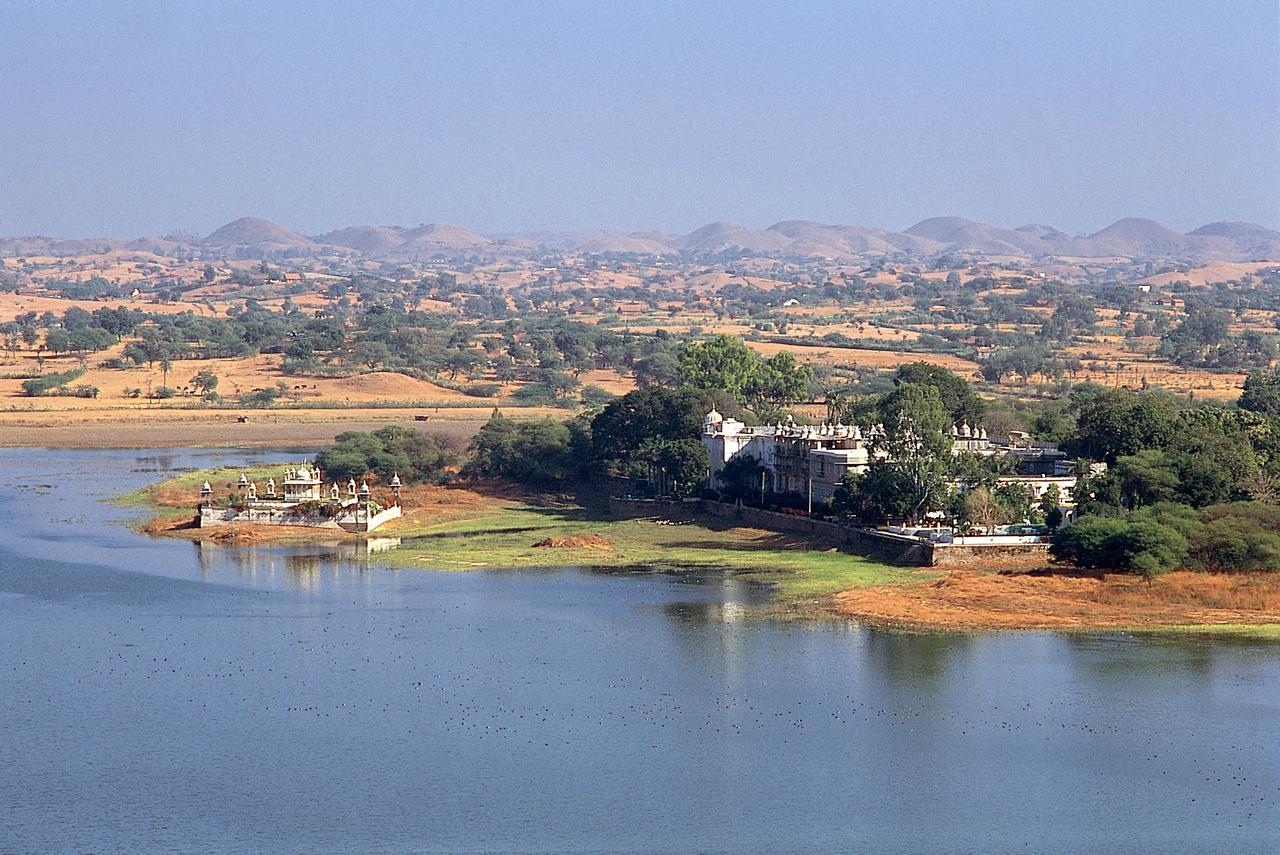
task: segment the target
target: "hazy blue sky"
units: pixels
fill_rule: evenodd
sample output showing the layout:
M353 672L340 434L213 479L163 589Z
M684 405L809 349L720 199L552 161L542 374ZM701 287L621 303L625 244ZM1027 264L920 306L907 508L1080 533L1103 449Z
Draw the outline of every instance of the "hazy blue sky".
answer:
M759 227L792 217L902 229L927 216L955 214L1008 226L1042 221L1072 232L1093 231L1125 215L1150 216L1183 231L1216 219L1240 219L1280 228L1280 9L1276 0L1209 2L1202 0L776 3L324 3L0 2L0 233L127 237L178 229L204 233L239 215L256 214L311 233L354 223L458 222L483 231L583 228L686 230L719 218Z

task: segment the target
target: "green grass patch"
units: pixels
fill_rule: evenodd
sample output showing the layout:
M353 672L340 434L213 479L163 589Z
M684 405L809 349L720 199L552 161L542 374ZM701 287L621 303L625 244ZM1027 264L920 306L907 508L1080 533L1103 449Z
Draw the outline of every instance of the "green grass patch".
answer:
M1137 627L1123 630L1135 635L1187 636L1234 638L1248 640L1261 640L1280 641L1280 624L1173 624L1169 625Z
M495 497L490 505L454 512L446 509L438 520L413 515L377 535L402 537L404 546L380 555L378 560L399 566L438 570L510 569L585 566L623 571L719 572L775 584L779 598L790 600L809 598L857 586L910 582L937 575L929 571L897 567L830 548L815 547L811 542L788 535L733 527L711 518L688 517L682 525L664 525L653 519L613 519L600 507L542 504ZM149 509L156 514L172 514L176 501L194 508L201 483L208 480L218 495L225 495L242 473L262 487L267 477L280 476L283 465L214 468L182 472L165 481L114 497L112 503ZM593 534L608 540L608 548L533 546L545 538L568 538Z
M810 597L858 586L916 581L930 572L898 567L831 549L816 548L809 542L786 535L725 526L711 519L699 519L680 525L663 525L652 519L613 519L580 507L556 507L507 502L504 506L430 524L405 526L391 532L407 540L404 546L383 556L392 564L448 570L467 569L571 566L676 572L723 572L775 583L780 598ZM594 534L610 542L608 548L576 547L534 547L543 538L569 538Z

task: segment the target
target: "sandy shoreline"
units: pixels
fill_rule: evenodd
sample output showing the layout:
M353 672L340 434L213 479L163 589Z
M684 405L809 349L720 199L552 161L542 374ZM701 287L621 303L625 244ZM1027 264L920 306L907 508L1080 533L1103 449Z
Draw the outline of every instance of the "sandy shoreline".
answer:
M214 447L258 447L330 444L336 435L349 430L370 431L394 424L468 441L488 419L488 410L436 416L427 422L415 421L411 412L397 410L327 411L308 410L304 411L260 411L249 414L247 423L237 422L236 415L224 412L168 411L151 418L122 418L77 412L30 414L6 413L0 419L0 447L109 448Z

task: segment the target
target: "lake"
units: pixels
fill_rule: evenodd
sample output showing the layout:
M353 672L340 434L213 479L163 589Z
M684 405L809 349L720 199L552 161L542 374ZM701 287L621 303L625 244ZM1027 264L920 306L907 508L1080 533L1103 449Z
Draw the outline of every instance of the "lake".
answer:
M967 636L898 635L833 623L775 623L743 619L744 607L767 596L762 588L716 578L591 573L581 569L461 573L387 569L356 549L211 546L138 536L124 524L139 512L100 501L187 467L287 459L279 452L0 449L0 851L110 852L597 851L1280 851L1280 644L1040 633Z

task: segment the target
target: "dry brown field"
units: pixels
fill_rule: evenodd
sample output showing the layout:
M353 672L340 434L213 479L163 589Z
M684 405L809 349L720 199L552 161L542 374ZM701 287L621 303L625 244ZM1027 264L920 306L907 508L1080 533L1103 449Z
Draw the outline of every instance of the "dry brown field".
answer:
M1171 573L1149 584L1130 574L1083 575L1019 573L1011 575L957 571L939 580L908 585L878 586L848 590L834 596L834 612L867 623L886 626L950 630L1124 628L1217 624L1268 624L1280 622L1280 574L1215 575L1185 572Z
M1150 276L1140 280L1142 284L1163 285L1181 281L1187 282L1191 285L1201 287L1221 282L1226 282L1249 278L1261 270L1278 266L1276 262L1234 262L1218 261L1180 271L1171 271Z
M13 321L17 316L29 312L62 314L72 307L77 307L91 312L104 307L113 308L122 307L163 314L177 314L188 311L198 314L210 314L208 306L197 302L155 303L143 299L85 300L67 300L56 297L31 294L17 294L6 292L0 294L0 323Z
M765 342L747 341L749 347L767 357L785 350L791 353L801 362L835 366L882 369L892 369L906 363L922 361L945 367L969 378L979 369L976 363L953 355L920 353L900 351L794 345Z

